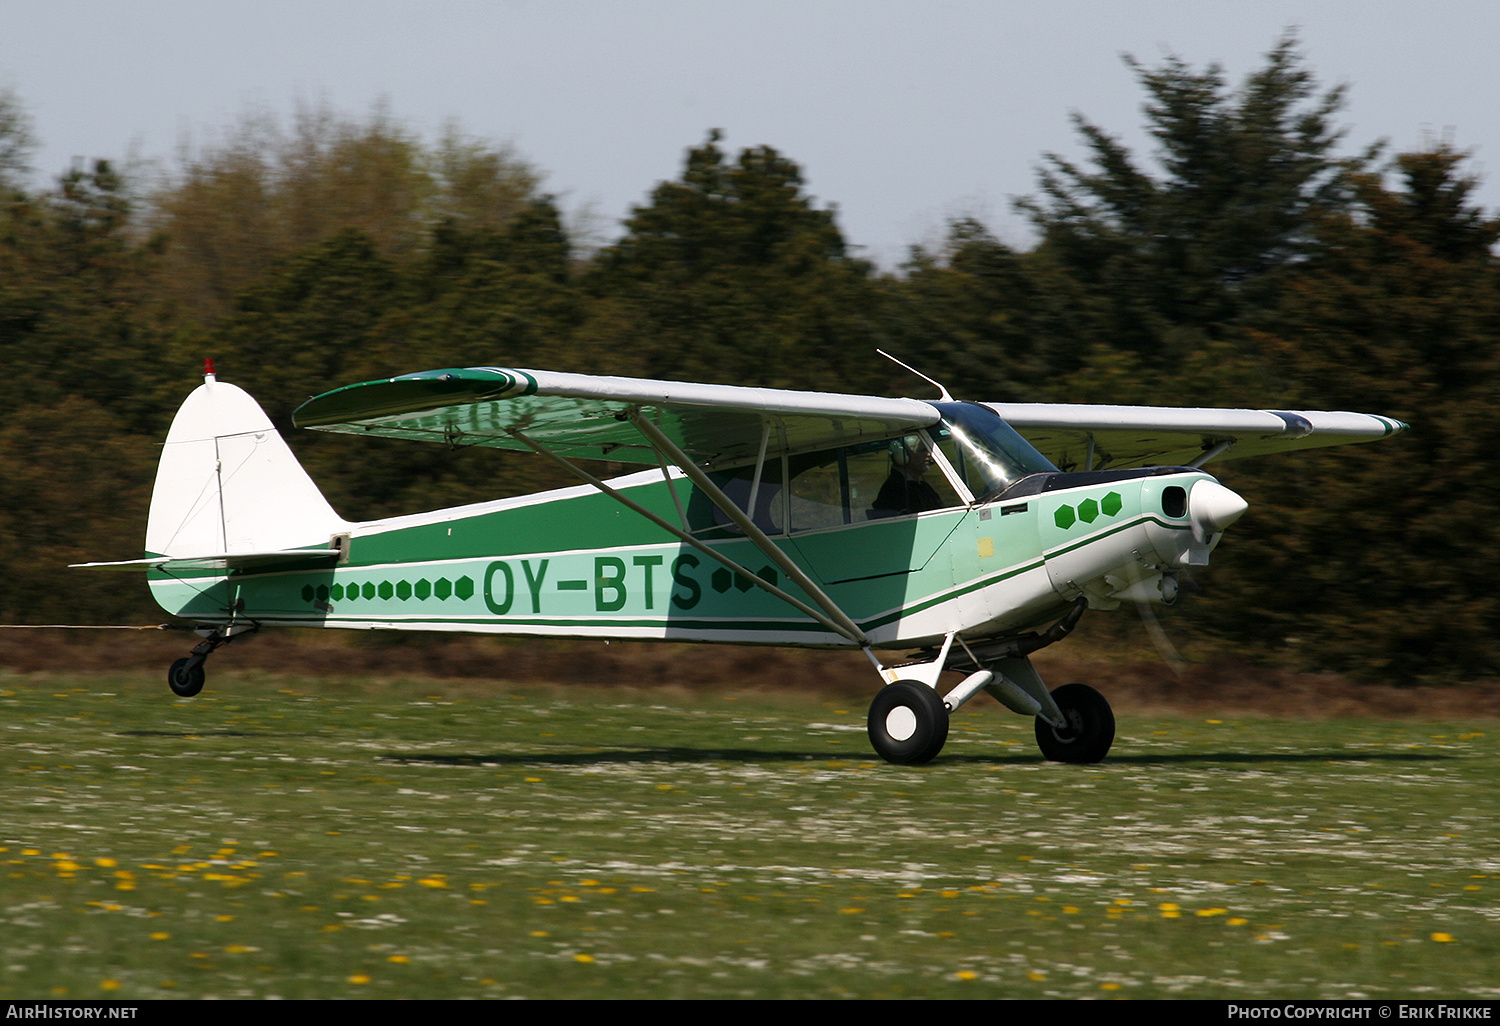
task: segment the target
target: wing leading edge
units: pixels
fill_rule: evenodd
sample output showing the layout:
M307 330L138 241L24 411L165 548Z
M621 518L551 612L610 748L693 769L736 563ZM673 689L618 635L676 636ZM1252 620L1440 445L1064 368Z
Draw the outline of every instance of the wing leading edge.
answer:
M310 399L293 414L299 428L521 450L529 448L512 433L520 432L566 457L656 465L661 458L627 417L638 410L699 465L714 469L756 461L764 445L766 455L821 449L865 439L883 438L937 424L938 412L929 404L915 400L485 367L434 370L347 386Z

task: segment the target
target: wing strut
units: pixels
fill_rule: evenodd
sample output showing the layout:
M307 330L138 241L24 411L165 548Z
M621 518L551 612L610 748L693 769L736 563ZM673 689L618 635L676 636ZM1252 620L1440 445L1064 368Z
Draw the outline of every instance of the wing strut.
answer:
M653 445L666 454L763 553L772 560L810 597L814 599L827 615L815 617L828 626L831 618L838 632L866 649L870 647L868 639L864 633L781 549L774 545L761 529L732 502L691 459L654 425L640 415L639 409L632 409L628 416L630 420Z
M630 499L604 482L515 428L508 428L506 433L669 533L722 564L738 575L774 595L833 631L868 650L868 640L860 629L839 610L837 619L830 617L762 578L692 535ZM786 557L751 523L755 535L750 538L780 565ZM787 574L823 604L830 601L793 565ZM732 518L740 511L709 481L710 498ZM671 442L667 451L690 476L698 469Z
M1205 464L1227 451L1235 444L1235 439L1222 440L1212 447L1205 450L1202 455L1191 461L1187 465L1193 468L1200 468Z

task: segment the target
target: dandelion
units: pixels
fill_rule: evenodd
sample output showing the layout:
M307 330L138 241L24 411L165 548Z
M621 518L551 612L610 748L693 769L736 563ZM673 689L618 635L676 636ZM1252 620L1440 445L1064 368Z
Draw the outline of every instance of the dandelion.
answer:
M361 973L357 973L348 977L347 983L361 985L370 983L372 978L369 975Z
M1445 932L1435 932L1430 935L1430 939L1435 942L1442 943L1449 943L1454 941L1455 939L1452 935Z
M575 961L584 964L590 964L596 961L593 956L585 953L578 953L573 956Z
M978 974L969 970L962 970L955 973L957 979L966 981L970 981L978 978Z

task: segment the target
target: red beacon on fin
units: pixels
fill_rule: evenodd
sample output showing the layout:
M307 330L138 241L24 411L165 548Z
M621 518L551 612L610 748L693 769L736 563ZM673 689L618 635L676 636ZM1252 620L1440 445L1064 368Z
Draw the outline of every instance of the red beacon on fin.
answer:
M204 358L203 363L203 370L205 383L211 383L217 380L214 365L212 358Z

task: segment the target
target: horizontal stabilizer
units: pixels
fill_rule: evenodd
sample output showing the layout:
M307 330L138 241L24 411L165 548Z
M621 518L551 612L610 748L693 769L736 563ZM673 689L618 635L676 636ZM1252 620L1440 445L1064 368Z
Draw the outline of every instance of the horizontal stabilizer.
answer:
M338 548L323 549L295 549L232 553L222 553L199 556L176 557L162 556L125 561L72 564L70 568L81 568L116 571L142 571L157 569L168 571L183 570L258 570L275 566L290 569L312 569L323 566L333 567L342 553Z

